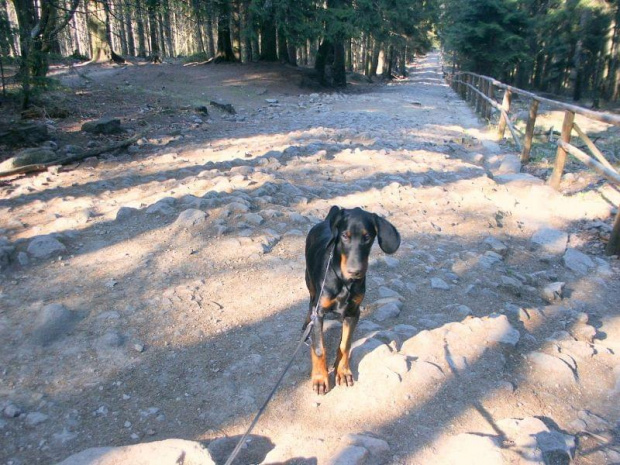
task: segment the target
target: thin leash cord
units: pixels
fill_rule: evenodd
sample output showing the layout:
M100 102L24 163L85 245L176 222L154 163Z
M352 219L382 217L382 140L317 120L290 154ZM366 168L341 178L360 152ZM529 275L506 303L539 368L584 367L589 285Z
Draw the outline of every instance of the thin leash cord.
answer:
M292 357L283 371L280 376L274 387L261 407L255 416L248 429L240 439L228 459L224 465L231 465L233 461L236 457L244 444L246 439L252 431L265 410L294 361L298 352L309 336L312 328L316 322L320 300L323 293L327 275L333 256L335 245L334 245L329 257L325 273L316 305L313 309L311 317L299 342L293 353Z

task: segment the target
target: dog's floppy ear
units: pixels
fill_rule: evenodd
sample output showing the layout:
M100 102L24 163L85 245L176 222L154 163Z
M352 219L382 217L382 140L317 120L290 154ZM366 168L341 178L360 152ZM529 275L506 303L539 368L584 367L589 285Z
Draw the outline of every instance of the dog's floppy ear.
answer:
M332 235L332 240L336 238L338 234L338 228L339 224L343 217L343 211L340 207L336 206L332 206L325 220L329 224Z
M400 235L396 229L391 223L375 214L373 214L373 217L379 245L384 252L388 254L392 254L398 250L401 240Z

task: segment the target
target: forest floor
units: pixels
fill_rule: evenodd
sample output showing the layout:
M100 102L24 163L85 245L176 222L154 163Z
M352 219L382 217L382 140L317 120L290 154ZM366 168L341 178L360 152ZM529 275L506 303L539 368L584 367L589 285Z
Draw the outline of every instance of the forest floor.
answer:
M309 354L299 355L236 463L341 464L382 464L620 463L620 261L602 254L620 193L589 171L566 174L560 194L514 164L514 147L502 142L443 81L438 53L418 59L408 78L385 85L359 84L345 93L319 93L298 88L302 75L290 68L271 65L163 65L101 66L57 69L55 77L64 85L49 102L67 110L65 118L47 120L58 151L107 145L113 136L91 136L79 130L84 120L119 116L129 135L146 129L144 137L127 149L38 174L3 179L0 194L0 464L206 463L201 446L221 465L274 385L297 345L308 306L303 259L305 234L335 205L363 208L386 217L402 233L402 247L390 257L373 247L362 316L353 350L354 387L335 386L325 397L311 391ZM326 321L327 344L335 350L340 322ZM610 127L580 123L591 135L617 137ZM175 438L196 442L159 442L148 449L108 449ZM543 159L527 170L544 178L550 174ZM235 106L234 116L209 105L211 100Z

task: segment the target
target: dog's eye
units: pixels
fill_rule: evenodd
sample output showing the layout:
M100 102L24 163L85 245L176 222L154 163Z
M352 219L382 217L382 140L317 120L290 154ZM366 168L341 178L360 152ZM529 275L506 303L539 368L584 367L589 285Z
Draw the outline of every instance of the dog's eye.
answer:
M351 236L351 235L348 231L344 231L341 236L344 241L349 241Z
M372 237L368 234L364 234L363 237L363 241L365 242L369 242L371 238Z

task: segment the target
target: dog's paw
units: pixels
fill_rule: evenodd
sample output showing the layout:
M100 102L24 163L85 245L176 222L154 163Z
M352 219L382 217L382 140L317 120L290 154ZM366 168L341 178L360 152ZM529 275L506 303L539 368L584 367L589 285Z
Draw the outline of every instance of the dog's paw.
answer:
M329 379L327 373L323 374L322 373L318 374L314 374L312 377L312 387L314 391L317 395L322 395L326 394L329 390Z
M353 386L354 384L353 374L351 370L347 367L348 368L340 368L336 370L336 380L338 385L345 385L349 387Z

